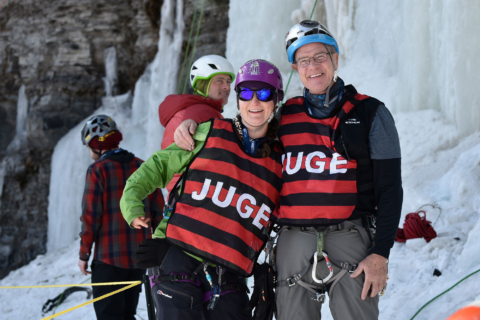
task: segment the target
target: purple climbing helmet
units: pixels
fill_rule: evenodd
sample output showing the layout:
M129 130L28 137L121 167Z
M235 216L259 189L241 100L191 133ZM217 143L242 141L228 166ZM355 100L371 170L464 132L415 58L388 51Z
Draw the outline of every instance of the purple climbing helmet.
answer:
M240 68L237 74L235 85L235 91L239 85L244 82L257 81L266 83L273 87L277 90L277 99L275 99L276 103L282 101L284 96L283 85L282 77L277 67L271 63L265 60L259 59L255 59L247 62Z

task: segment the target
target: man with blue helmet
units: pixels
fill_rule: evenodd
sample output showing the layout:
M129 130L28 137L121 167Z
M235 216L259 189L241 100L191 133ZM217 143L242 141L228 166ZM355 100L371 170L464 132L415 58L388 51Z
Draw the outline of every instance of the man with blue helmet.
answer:
M279 210L276 215L280 229L277 243L275 265L277 272L276 296L277 304L277 319L321 319L320 310L327 291L330 298L329 306L334 319L378 319L378 296L386 286L389 254L397 231L403 197L401 182L400 145L393 118L382 102L357 92L353 86L345 84L337 74L339 51L337 43L329 31L318 21L306 20L292 27L286 38L287 55L305 87L303 96L289 99L280 111L281 121L279 136L284 146L283 183Z
M352 85L346 85L337 74L339 55L339 48L332 34L319 21L305 20L291 28L286 37L287 56L305 87L302 96L289 99L276 114L281 120L278 136L284 146L283 159L283 185L280 197L280 207L274 214L280 227L276 249L268 251L276 255L271 261L277 271L275 295L278 320L291 319L320 319L322 306L327 292L330 298L329 306L334 319L379 319L378 300L386 286L389 254L397 232L403 198L401 178L401 157L399 141L393 118L383 103L374 98L358 93ZM184 148L192 148L192 140L188 133L192 124L185 122L175 131L175 143Z

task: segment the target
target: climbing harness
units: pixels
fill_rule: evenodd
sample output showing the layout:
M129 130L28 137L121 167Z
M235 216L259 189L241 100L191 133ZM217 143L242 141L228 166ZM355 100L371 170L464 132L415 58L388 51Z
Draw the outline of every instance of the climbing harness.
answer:
M286 286L291 287L298 284L303 287L308 291L312 293L311 298L321 303L325 302L325 294L327 291L331 295L335 287L343 276L348 273L353 273L359 265L337 260L329 256L324 250L324 236L329 232L345 230L348 227L350 231L354 230L359 232L366 246L371 242L371 237L367 231L371 225L365 225L365 221L370 221L373 225L375 220L363 218L351 221L345 221L340 224L317 228L311 227L299 227L300 231L307 232L315 232L317 236L317 250L310 260L309 264L298 273L285 280L280 280L276 281L276 287ZM319 258L324 260L330 273L323 279L318 279L316 276L317 264ZM307 272L312 264L312 278L316 284L309 284L301 279ZM333 275L333 270L332 263L341 269L336 275ZM285 229L291 228L289 227L283 227L278 233L276 237Z
M204 293L203 298L203 303L209 302L207 309L209 310L213 310L217 304L219 299L222 295L243 290L249 293L249 291L246 285L236 284L229 284L227 283L221 284L222 276L226 271L224 267L217 266L216 269L218 276L218 283L214 284L211 276L207 269L211 264L207 262L199 264L195 270L191 274L183 273L171 273L168 275L163 276L159 275L153 275L149 277L150 287L152 288L159 283L168 281L179 282L189 282L199 287L202 285L199 279L199 272L203 270L211 287L210 291ZM160 274L159 268L157 268L156 273Z
M149 277L150 281L150 285L152 289L156 284L163 282L170 281L177 282L175 281L184 282L189 282L199 287L201 284L199 279L198 278L198 273L202 270L203 264L199 264L199 265L193 272L189 274L185 273L170 273L169 275L161 276L159 271L157 268L157 271L158 275L154 275Z

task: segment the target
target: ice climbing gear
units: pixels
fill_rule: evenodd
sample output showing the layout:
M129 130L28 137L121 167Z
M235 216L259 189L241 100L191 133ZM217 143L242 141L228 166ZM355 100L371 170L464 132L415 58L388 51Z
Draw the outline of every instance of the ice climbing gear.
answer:
M283 82L281 74L277 67L271 63L265 60L259 59L255 59L247 62L239 69L235 82L235 89L239 95L241 91L242 83L254 81L257 82L262 82L267 84L276 89L274 100L275 105L282 101L284 96L283 86Z
M105 138L112 134L116 131L118 131L116 124L109 116L105 115L97 115L90 118L86 123L83 128L81 132L81 138L83 145L88 145L92 138L97 137L100 142L104 142Z
M231 64L224 58L218 55L208 55L200 58L194 62L191 68L190 75L190 82L194 90L198 93L203 96L208 96L208 92L201 92L196 86L197 80L205 80L210 79L214 76L218 74L225 74L230 76L233 82L235 78L234 70Z
M285 39L288 58L290 63L294 63L294 55L296 50L305 45L311 43L321 43L329 45L335 47L337 53L339 53L339 49L336 41L333 36L330 32L324 25L317 21L313 20L304 20L291 28Z
M410 320L413 320L425 307L438 298L451 290L456 286L468 278L475 274L480 272L480 269L479 269L475 271L466 276L449 288L438 295L436 296L421 307L414 315Z
M396 236L394 241L401 242L405 242L409 239L420 238L424 238L428 242L437 237L437 234L433 227L432 228L431 222L426 219L426 212L423 210L419 210L419 211L407 214L404 222L403 229L399 228ZM423 213L423 217L419 214Z
M220 267L219 266L218 283L216 284L213 283L212 278L208 271L208 267L211 263L205 262L203 263L204 267L203 269L207 279L211 287L210 298L207 308L207 310L214 310L219 300L221 293L221 286L222 268Z
M198 278L198 274L204 266L201 262L193 272L189 274L185 273L175 273L173 272L168 275L155 274L149 277L150 281L150 285L152 289L156 284L162 282L172 281L175 282L177 281L182 282L188 282L193 284L199 287L201 284Z
M75 292L83 291L87 292L87 300L91 298L92 294L92 290L90 288L78 287L70 287L65 290L59 295L56 297L52 299L47 300L47 302L43 305L42 310L42 316L47 313L51 311L52 309L57 307L62 303L63 303L68 296Z

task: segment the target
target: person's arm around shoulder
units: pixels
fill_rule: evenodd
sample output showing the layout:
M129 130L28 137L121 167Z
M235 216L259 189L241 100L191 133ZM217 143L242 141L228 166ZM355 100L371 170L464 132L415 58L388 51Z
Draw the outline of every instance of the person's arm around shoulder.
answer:
M158 188L162 188L166 186L175 173L183 173L194 156L203 146L206 136L210 128L210 122L201 124L198 130L194 137L197 145L193 152L186 151L174 144L171 145L165 149L156 152L135 171L128 179L120 202L121 211L125 219L129 225L135 228L148 227L147 223L148 219L145 218L144 207L142 200Z

